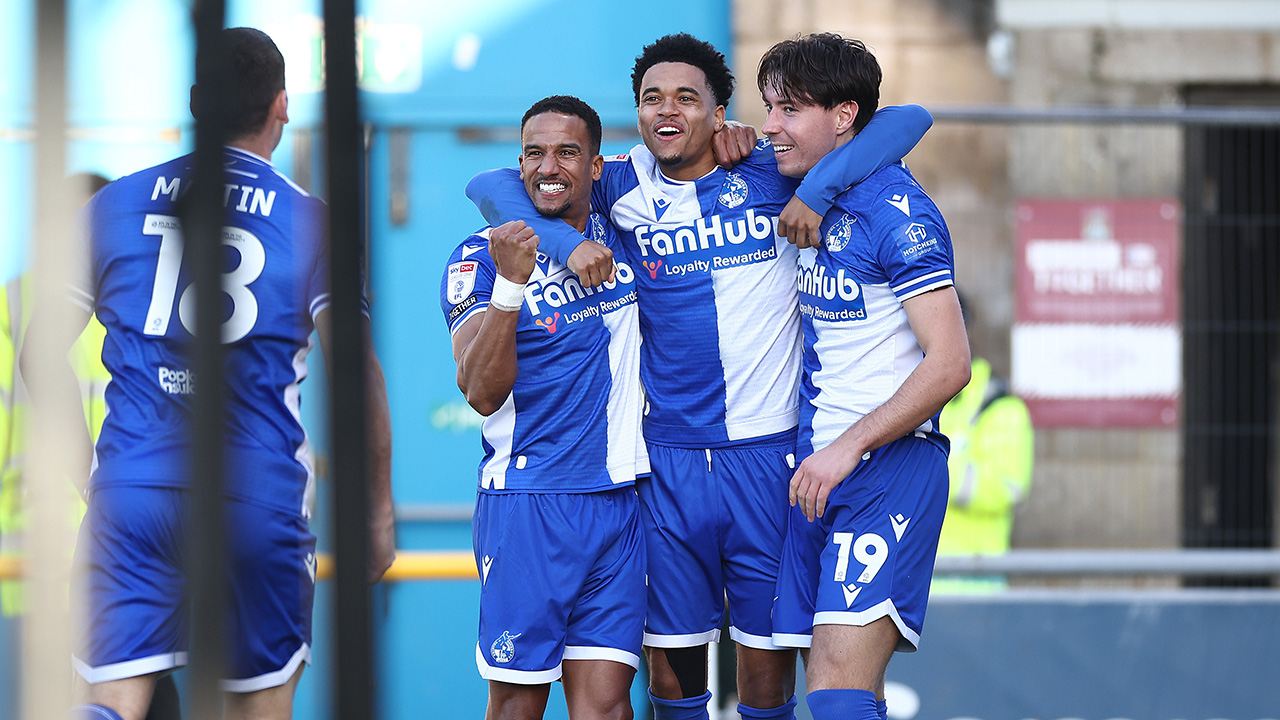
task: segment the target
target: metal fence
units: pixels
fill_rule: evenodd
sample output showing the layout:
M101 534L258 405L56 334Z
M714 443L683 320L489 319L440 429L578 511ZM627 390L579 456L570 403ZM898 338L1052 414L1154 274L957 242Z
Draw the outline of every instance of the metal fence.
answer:
M1179 548L1262 549L1275 547L1277 464L1277 339L1280 335L1280 108L1192 107L1175 110L1077 107L1027 111L1008 108L934 108L937 125L907 161L948 219L956 249L958 286L974 306L970 332L974 353L988 358L1030 405L1037 430L1033 488L1017 510L1013 539L1015 550L1171 550ZM1114 553L1089 557L1034 552L1004 566L1014 572L1115 572ZM1190 573L1214 570L1195 555L1130 555L1133 572L1164 570ZM1264 584L1266 578L1234 579L1232 584Z

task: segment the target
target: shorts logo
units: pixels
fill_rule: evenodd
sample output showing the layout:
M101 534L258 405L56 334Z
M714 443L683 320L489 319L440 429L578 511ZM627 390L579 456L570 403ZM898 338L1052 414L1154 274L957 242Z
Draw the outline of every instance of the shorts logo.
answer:
M552 318L544 318L535 320L535 324L540 326L547 330L549 334L554 334L557 329L557 323L561 316L559 312L555 312Z
M746 201L748 194L748 186L745 180L738 174L730 171L723 182L719 202L727 208L735 208L741 205Z
M510 663L515 658L515 651L514 640L521 637L522 633L511 635L509 631L504 631L502 635L492 644L490 649L491 655L496 662L502 664Z
M447 272L447 299L450 304L456 305L469 295L474 286L478 265L477 261L465 261L450 265Z
M851 608L862 588L854 583L850 583L848 586L842 584L843 593L846 604L846 609Z
M304 563L313 584L316 582L317 564L315 553L308 553L304 559Z
M657 261L646 261L642 262L642 266L647 269L652 279L656 279L658 269L663 265L663 261L659 260Z
M485 555L482 560L482 585L486 580L493 562L493 558L487 555Z
M856 217L851 215L844 215L839 221L829 228L823 242L829 252L838 252L844 249L850 243L852 232L852 227L856 221Z

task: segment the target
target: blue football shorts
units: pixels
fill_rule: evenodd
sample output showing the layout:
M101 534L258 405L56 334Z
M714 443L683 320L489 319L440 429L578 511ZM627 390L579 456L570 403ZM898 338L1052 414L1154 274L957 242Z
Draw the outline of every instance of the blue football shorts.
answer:
M645 548L640 531L638 501L632 486L598 492L564 494L480 493L473 522L473 547L482 582L476 663L481 676L488 680L527 685L551 683L562 676L562 660L607 660L639 668L645 608Z
M649 610L646 621L645 646L670 648L691 647L718 640L727 596L731 639L745 646L760 649L779 649L772 641L771 611L788 511L788 485L795 468L795 433L729 448L691 449L649 444L652 478L637 482L648 553Z
M183 578L185 491L174 488L111 486L93 490L77 543L72 596L85 602L85 626L77 635L73 663L78 673L92 684L170 670L187 664L187 637L185 628L187 613ZM304 518L229 498L224 506L228 560L227 673L221 688L231 692L251 692L283 685L310 656L312 607L314 595L315 541Z
M873 451L831 492L823 516L810 523L798 506L792 507L774 608L774 642L785 646L810 647L814 625L829 624L864 626L884 616L890 616L901 634L897 650L909 652L917 648L922 630L937 547L947 502L949 480L946 453L930 440L908 436Z

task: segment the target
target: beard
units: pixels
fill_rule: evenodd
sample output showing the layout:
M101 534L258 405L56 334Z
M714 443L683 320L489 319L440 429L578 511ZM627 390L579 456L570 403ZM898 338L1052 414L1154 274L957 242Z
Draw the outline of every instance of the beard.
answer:
M654 154L659 164L665 166L678 166L682 164L684 159L683 154L678 152L664 156Z
M539 214L545 217L560 218L564 216L568 211L572 203L572 199L568 198L558 204L551 206L545 206L535 202L535 207Z

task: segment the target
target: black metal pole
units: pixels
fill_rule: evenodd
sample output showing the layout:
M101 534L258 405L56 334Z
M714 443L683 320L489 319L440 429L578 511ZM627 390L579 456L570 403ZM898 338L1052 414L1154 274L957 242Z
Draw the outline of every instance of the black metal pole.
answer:
M222 159L227 123L220 98L224 96L225 77L218 70L225 50L221 32L225 21L225 3L221 0L197 0L193 13L196 36L196 105L200 110L195 132L195 158L190 192L183 199L180 208L187 259L197 293L196 335L189 348L191 366L197 380L191 415L191 491L188 500L187 579L191 610L189 671L191 707L196 720L213 720L221 716L218 681L224 673L225 541L223 495L224 382L223 371L221 280L223 261L221 246L223 167Z
M366 470L365 359L360 301L363 222L362 163L363 145L358 108L354 0L324 0L328 191L331 258L331 324L332 342L330 380L334 534L336 569L334 614L335 636L335 719L364 720L374 717L372 632L370 588L366 580L368 549L368 505Z

